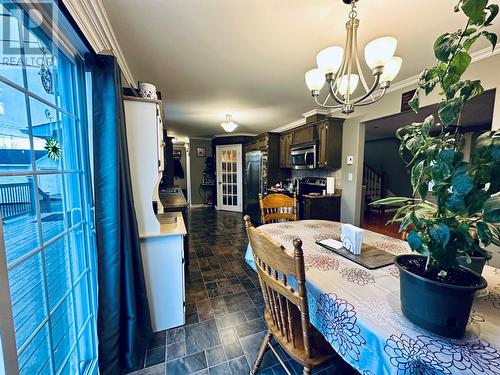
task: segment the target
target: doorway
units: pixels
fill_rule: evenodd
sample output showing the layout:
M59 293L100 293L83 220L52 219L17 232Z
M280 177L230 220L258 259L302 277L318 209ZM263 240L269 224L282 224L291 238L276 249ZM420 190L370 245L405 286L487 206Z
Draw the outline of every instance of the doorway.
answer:
M216 146L217 174L217 203L216 208L219 210L242 212L242 147L241 143L236 145L226 145Z

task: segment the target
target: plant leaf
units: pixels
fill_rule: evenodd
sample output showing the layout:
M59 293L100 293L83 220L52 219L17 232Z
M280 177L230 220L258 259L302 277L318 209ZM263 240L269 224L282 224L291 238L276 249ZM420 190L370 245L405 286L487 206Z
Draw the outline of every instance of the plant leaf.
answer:
M484 190L480 189L479 189L470 194L466 197L467 206L468 210L468 215L471 216L483 210L483 206L486 201L490 196L490 194Z
M469 53L464 51L463 51L456 53L452 60L450 61L449 68L449 74L455 74L460 77L466 70L470 64L472 59Z
M418 191L419 195L423 201L426 197L429 189L429 187L428 183L420 183L418 186Z
M423 171L425 160L423 160L413 166L411 170L411 182L414 192L417 190Z
M444 102L440 104L438 113L441 120L444 126L447 126L454 122L458 117L462 110L464 105L464 102L462 98L454 98L454 99Z
M389 197L381 199L370 203L370 205L375 205L373 204L382 205L391 205L403 203L406 203L413 200L413 198L405 197Z
M487 6L488 0L464 0L461 8L464 13L471 19L471 23L476 25L481 24L484 22L485 13L484 10Z
M456 213L460 213L464 212L465 208L464 198L461 196L457 194L451 194L446 200L446 207L452 212Z
M493 196L495 197L490 197L484 204L483 209L484 215L484 219L486 222L495 223L500 223L500 196Z
M495 4L491 4L486 8L491 12L485 21L484 26L490 26L493 20L497 15L499 11L499 5Z
M429 235L433 241L437 243L442 247L446 246L450 238L450 231L448 226L442 223L438 224L436 224L429 227Z
M408 234L407 241L410 247L413 251L418 251L418 249L422 246L423 242L423 240L417 232L413 231L412 231Z
M473 187L473 178L471 175L464 173L457 173L459 174L454 174L452 178L452 189L454 193L463 196L469 193Z
M492 236L487 224L481 221L476 222L476 226L478 237L483 244L484 246L488 246L491 242Z
M440 160L439 160L431 167L432 179L436 182L440 182L451 176L451 170L447 163Z
M434 53L437 59L444 62L447 62L450 56L455 50L455 43L457 38L453 36L453 34L448 33L444 33L437 38L434 44Z
M408 103L411 109L416 113L418 113L419 107L419 90L417 89L414 94L412 98Z
M481 94L484 90L480 80L476 80L472 81L466 80L464 84L460 90L460 96L462 97L464 101L466 101L472 98Z
M483 31L482 33L490 43L492 46L492 52L495 48L497 43L497 36L495 33L491 33L486 31Z

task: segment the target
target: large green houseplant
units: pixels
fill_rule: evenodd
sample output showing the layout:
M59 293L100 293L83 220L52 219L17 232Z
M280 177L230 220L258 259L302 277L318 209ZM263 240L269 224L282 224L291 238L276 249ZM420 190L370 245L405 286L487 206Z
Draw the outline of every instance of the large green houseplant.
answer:
M467 102L484 92L480 80L461 80L471 62L470 48L478 41L486 40L495 48L498 36L488 30L499 11L498 4L489 4L489 0L460 0L455 7L455 12L463 12L468 19L465 28L439 36L434 44L434 53L437 60L436 65L423 71L420 77L417 91L409 104L416 113L419 109L420 96L438 90L442 99L438 106L438 120L432 114L422 122L404 126L397 131L397 137L401 141L400 154L411 170L411 182L416 199L405 197L391 197L374 202L374 204L401 204L392 221L400 222L400 231L407 230L409 247L422 255L400 255L394 260L400 271L402 309L406 316L415 323L434 332L451 337L461 337L467 323L475 292L487 286L485 279L461 266L465 259L466 264L477 258L486 258L489 254L482 248L492 243L500 245L500 132L490 131L479 136L474 146L470 161L465 161L461 149L463 145L460 129L460 117ZM427 298L427 303L423 306L422 298Z

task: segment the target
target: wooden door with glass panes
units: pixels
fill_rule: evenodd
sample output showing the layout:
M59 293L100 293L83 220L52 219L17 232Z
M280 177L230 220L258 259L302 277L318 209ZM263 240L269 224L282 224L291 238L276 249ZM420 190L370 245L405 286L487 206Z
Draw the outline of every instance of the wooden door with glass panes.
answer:
M217 171L217 204L216 209L223 210L242 212L242 144L237 145L223 145L216 147Z

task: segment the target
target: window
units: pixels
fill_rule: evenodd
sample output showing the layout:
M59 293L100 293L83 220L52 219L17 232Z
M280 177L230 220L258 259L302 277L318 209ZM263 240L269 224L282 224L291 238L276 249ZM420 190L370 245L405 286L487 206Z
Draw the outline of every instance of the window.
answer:
M97 373L96 296L95 238L92 223L92 204L89 159L89 142L85 100L85 76L81 59L60 49L43 30L27 9L18 7L14 2L2 0L0 7L1 18L0 37L1 41L0 86L0 210L3 226L0 249L4 254L10 291L10 307L7 311L12 316L19 374L78 374Z

